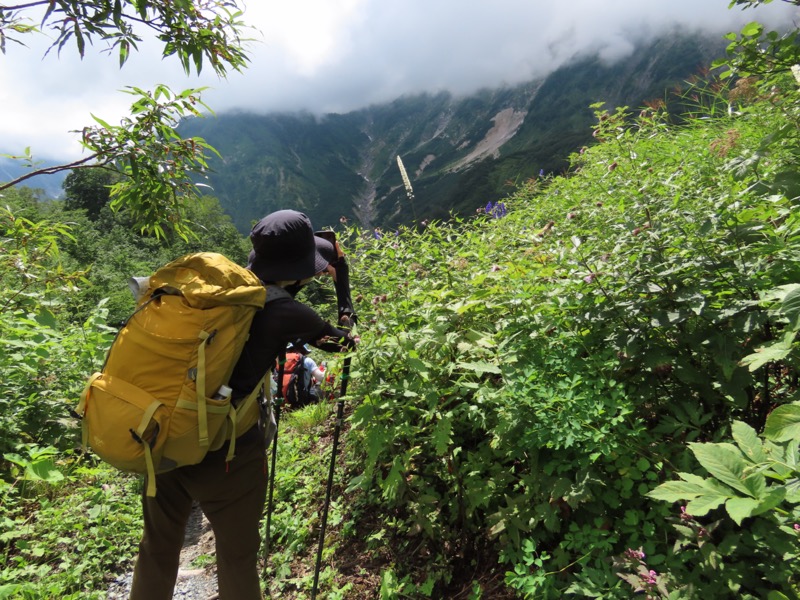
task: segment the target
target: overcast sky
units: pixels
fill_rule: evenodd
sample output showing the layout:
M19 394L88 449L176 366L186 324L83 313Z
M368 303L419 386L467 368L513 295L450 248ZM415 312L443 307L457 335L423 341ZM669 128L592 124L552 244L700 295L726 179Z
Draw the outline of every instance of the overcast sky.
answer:
M126 113L132 98L118 91L129 85L149 89L162 82L176 91L203 85L212 87L202 97L217 113L236 108L259 112L308 110L316 113L345 112L412 93L448 90L456 94L525 81L544 75L581 54L598 53L609 61L629 55L636 41L675 27L685 31L700 28L715 36L735 30L748 21L759 20L773 26L800 21L800 9L778 0L757 10L728 9L726 0L375 0L248 0L244 20L254 27L250 68L220 81L211 70L200 78L185 76L175 58L162 60L159 45L149 39L120 71L116 56L89 49L81 62L73 45L63 49L60 59L54 52L43 58L47 40L26 36L27 48L8 43L5 55L0 54L0 153L20 153L29 145L36 158L74 159L82 157L77 134L69 132L92 124L91 113L114 124Z

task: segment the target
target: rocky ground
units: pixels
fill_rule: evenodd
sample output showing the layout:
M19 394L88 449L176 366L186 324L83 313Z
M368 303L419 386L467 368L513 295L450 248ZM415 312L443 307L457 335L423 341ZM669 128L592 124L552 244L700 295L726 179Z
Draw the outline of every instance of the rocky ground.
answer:
M216 569L214 564L202 566L204 561L198 557L213 556L214 552L214 537L210 525L197 505L194 506L187 529L181 557L180 568L173 598L184 600L217 600L217 590ZM132 573L127 573L117 578L109 589L107 597L110 600L122 600L128 598L132 579Z

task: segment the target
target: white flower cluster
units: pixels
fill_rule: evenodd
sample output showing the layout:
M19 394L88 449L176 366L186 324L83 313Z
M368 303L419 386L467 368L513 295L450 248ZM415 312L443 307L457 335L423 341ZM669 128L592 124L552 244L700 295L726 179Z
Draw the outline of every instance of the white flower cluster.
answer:
M408 176L400 156L398 154L397 159L398 165L405 188L409 199L413 199L413 190Z

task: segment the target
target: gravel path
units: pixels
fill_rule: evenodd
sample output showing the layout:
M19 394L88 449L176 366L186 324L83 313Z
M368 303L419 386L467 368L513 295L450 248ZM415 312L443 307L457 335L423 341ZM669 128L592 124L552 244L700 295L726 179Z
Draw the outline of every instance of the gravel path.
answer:
M214 564L201 568L191 565L197 557L205 555L213 555L215 550L213 533L208 522L197 505L195 504L188 524L183 548L181 554L180 568L174 592L173 599L190 600L215 600L217 596L217 589L216 568ZM132 579L132 572L118 577L109 588L107 598L111 600L126 600L129 596Z

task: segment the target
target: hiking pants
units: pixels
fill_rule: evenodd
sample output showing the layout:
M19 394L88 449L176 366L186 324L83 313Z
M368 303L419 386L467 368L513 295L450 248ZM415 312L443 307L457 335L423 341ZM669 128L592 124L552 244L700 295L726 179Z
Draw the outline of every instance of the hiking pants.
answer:
M262 600L257 563L260 544L259 525L265 501L267 485L265 448L262 434L255 427L236 440L236 458L226 466L227 443L222 449L209 453L201 464L184 467L156 476L156 496L152 498L143 493L144 532L135 566L130 600L171 600L179 567L180 555L193 500L197 500L214 531L216 546L216 561L220 600Z

